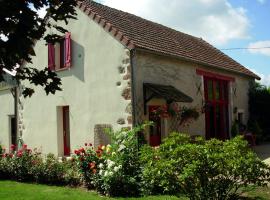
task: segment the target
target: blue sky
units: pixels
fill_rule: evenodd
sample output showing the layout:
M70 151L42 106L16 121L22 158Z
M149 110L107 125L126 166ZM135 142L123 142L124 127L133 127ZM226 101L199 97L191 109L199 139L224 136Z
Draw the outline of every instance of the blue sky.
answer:
M230 0L231 4L234 6L240 6L246 9L246 14L250 22L250 27L248 31L249 37L248 39L231 41L227 44L222 47L228 48L233 47L248 47L250 43L255 43L259 41L270 41L270 28L269 24L270 14L270 1L266 0L261 2L254 0ZM270 85L270 49L267 49L266 55L259 52L255 52L253 53L247 50L223 51L233 58L238 61L242 64L257 71L257 73L264 75L265 77L263 81L268 85ZM269 42L262 46L266 46L270 47Z
M181 31L203 38L215 46L220 49L235 48L247 48L270 47L270 28L269 24L270 16L270 0L188 0L137 0L97 0L97 1L109 6L135 14L145 18L168 26ZM262 77L262 83L270 86L270 48L266 49L225 50L223 51L234 59L255 72Z

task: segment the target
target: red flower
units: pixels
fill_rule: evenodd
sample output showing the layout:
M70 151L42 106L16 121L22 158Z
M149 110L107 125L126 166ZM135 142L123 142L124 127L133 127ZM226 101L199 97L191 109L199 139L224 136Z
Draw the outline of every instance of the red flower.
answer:
M92 146L92 143L89 143L89 146Z
M85 142L85 146L88 146L87 142L86 144Z
M90 169L94 169L96 165L94 162L89 163L88 165Z
M25 143L22 148L25 149L27 149L27 145Z
M20 151L18 152L17 153L17 157L22 157L22 152Z
M102 151L102 146L104 145L100 145L97 147L99 148L97 149Z
M85 149L83 147L79 150L81 153L85 153Z
M9 157L12 158L13 156L13 154L9 154Z
M96 174L97 172L97 170L95 169L93 169L93 174Z
M16 145L12 144L10 148L13 152L14 149L15 151Z
M79 155L81 153L77 150L76 150L73 152L77 155Z
M26 149L26 150L29 154L33 151L31 149Z

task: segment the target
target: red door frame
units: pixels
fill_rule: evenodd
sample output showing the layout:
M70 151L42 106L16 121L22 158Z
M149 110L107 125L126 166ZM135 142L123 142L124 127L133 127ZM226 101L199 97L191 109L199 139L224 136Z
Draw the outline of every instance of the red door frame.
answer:
M161 106L150 106L148 107L149 113L149 121L155 122L154 123L154 125L150 127L150 142L149 140L150 146L159 146L161 143L161 117L159 116L154 115L153 112L159 108ZM155 131L157 132L154 132Z
M204 87L205 95L206 109L205 113L206 135L206 139L210 139L214 137L220 139L224 140L229 138L228 127L228 108L229 104L228 97L228 85L229 81L227 80L210 77L204 77ZM209 94L208 92L209 86L208 84L210 80L212 83L212 99L209 99ZM219 85L219 99L216 98L216 87L218 83ZM213 119L211 120L210 112L210 107L214 108L213 109ZM216 109L219 109L219 121L218 123L217 118L216 114L218 110ZM218 132L218 127L219 125L220 132ZM215 131L213 132L210 131Z
M64 154L65 156L69 156L70 154L70 144L68 144L68 141L70 141L70 138L67 138L71 136L70 135L68 126L70 125L68 124L67 123L67 119L69 116L69 106L64 106L62 107L63 119L63 138ZM68 127L68 130L67 129Z

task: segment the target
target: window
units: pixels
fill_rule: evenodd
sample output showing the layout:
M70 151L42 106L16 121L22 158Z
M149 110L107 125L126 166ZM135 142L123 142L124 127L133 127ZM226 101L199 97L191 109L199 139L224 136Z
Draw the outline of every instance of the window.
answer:
M71 35L68 31L63 38L58 42L54 44L55 45L49 43L48 46L48 68L53 71L69 68L71 67Z

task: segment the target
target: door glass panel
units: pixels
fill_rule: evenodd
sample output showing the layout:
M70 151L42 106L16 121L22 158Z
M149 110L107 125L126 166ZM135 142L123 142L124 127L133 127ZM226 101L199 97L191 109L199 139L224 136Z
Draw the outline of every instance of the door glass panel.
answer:
M220 82L219 81L215 81L215 98L216 100L220 100Z
M208 100L213 100L213 81L212 80L208 80L207 83L207 88L208 96Z

